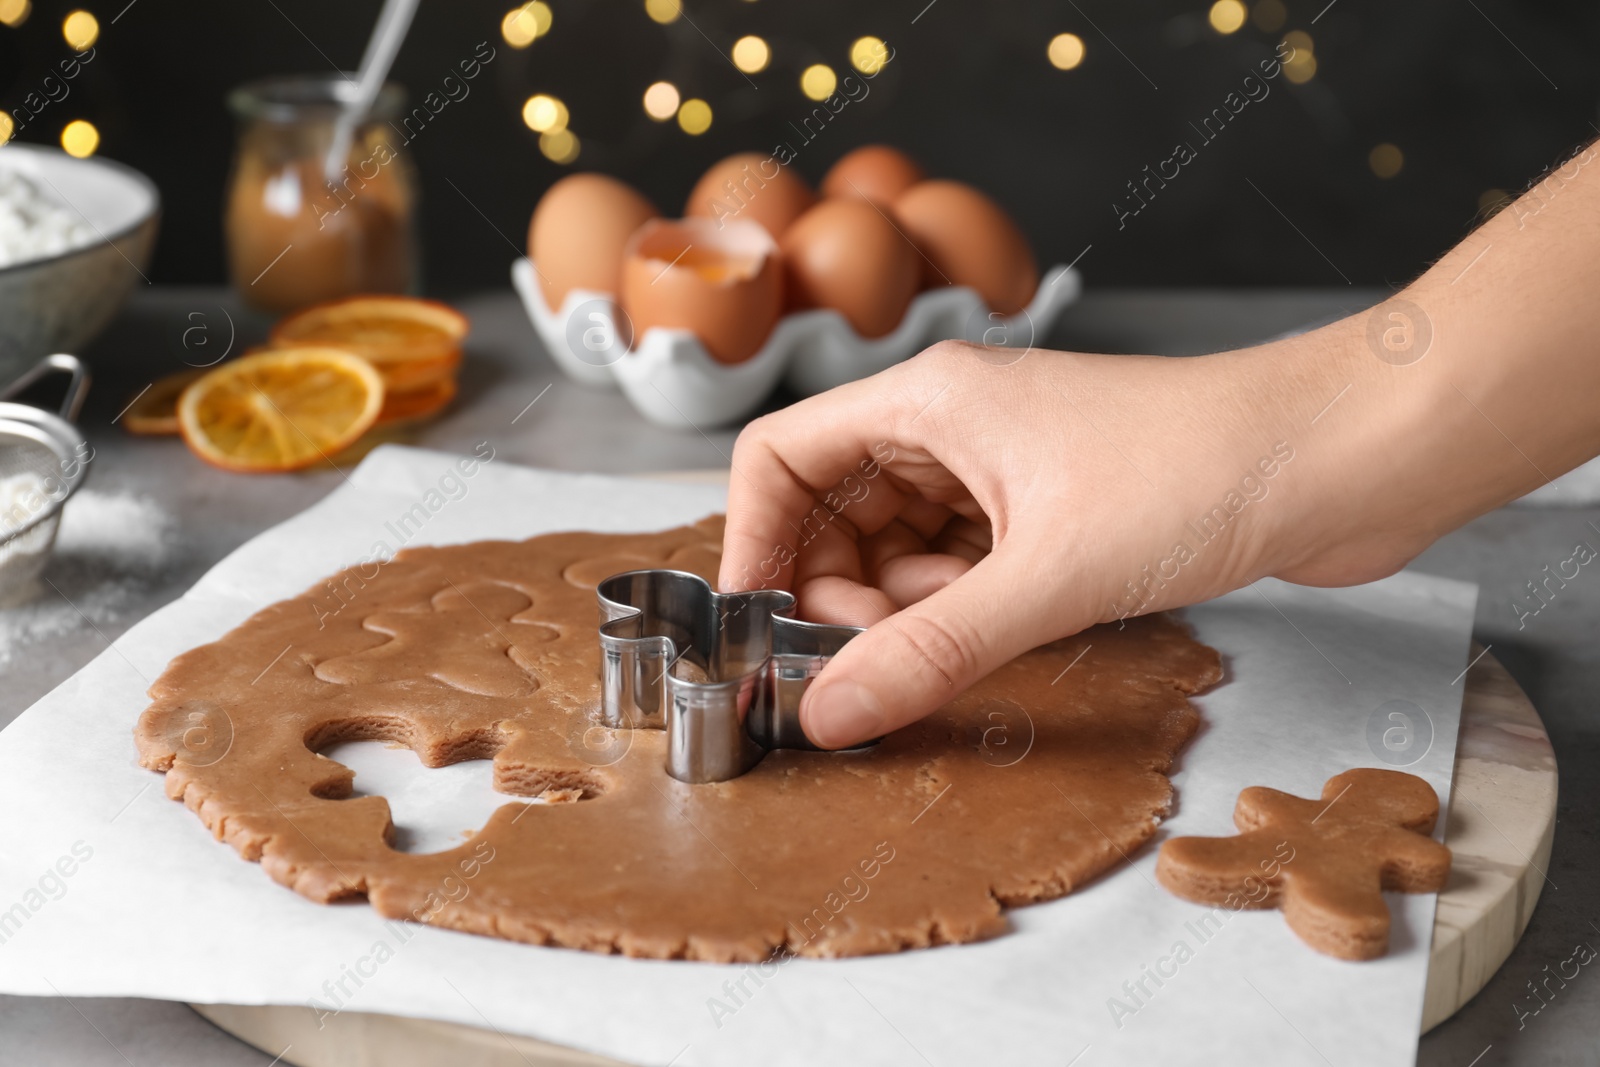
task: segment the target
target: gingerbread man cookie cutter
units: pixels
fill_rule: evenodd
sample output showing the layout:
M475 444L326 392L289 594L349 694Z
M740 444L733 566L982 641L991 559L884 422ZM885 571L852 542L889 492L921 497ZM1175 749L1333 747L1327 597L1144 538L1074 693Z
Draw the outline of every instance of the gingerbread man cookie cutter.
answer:
M814 623L792 618L797 603L791 594L776 589L720 594L696 574L653 568L616 574L598 583L603 723L611 728L664 729L667 734L666 771L677 780L695 784L724 781L749 772L770 750L781 748L816 750L799 725L800 697L834 654L862 630L854 627Z

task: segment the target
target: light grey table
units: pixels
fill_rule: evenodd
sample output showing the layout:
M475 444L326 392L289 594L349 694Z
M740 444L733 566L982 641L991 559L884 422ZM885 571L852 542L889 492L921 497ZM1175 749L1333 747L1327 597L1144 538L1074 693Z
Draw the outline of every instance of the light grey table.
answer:
M1417 562L1418 568L1482 583L1475 633L1516 677L1544 718L1561 765L1560 810L1549 880L1526 935L1500 972L1472 1002L1422 1040L1417 1062L1433 1067L1486 1067L1507 1063L1592 1067L1600 1062L1600 976L1586 967L1520 1028L1514 1005L1531 1006L1527 982L1541 980L1582 941L1600 948L1600 775L1600 580L1586 571L1521 630L1510 597L1546 565L1568 558L1600 508L1558 510L1501 509L1443 540ZM89 481L94 492L134 496L170 515L163 552L130 571L113 556L87 549L61 555L49 565L50 597L0 612L0 641L10 634L15 645L0 666L0 725L9 721L95 656L136 621L178 596L216 562L254 534L302 510L338 484L338 471L271 477L234 476L202 466L176 440L131 438L111 423L128 399L154 377L215 358L232 341L235 351L259 339L266 323L245 313L221 290L157 289L142 291L111 332L87 353L98 380L81 422L97 452ZM542 352L515 298L505 292L457 302L474 322L460 398L449 414L413 435L415 444L463 452L488 439L502 460L552 468L624 473L725 466L734 440L732 430L670 431L645 424L617 393L583 388L565 380ZM1308 292L1090 291L1047 339L1054 348L1184 355L1253 342L1373 304L1380 293L1342 290ZM0 997L0 1065L106 1067L266 1065L270 1058L215 1029L180 1004L131 999L82 1000ZM113 599L95 595L114 580L120 593ZM64 615L60 597L84 610Z

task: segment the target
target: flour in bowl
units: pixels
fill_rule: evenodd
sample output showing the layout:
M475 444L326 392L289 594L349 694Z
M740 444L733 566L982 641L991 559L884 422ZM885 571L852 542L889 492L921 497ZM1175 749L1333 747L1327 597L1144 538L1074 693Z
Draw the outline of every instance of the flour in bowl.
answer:
M31 180L16 171L0 169L0 268L53 256L91 243L97 236L93 227L76 212L53 198Z

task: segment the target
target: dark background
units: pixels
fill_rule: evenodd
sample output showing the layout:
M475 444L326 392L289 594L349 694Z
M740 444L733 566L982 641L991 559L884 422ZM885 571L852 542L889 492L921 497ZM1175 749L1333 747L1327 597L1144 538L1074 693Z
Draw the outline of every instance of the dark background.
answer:
M814 181L849 147L880 140L906 148L934 173L975 182L1015 213L1044 266L1077 258L1090 285L1401 285L1473 227L1501 191L1517 192L1596 132L1600 6L1588 0L1512 4L1504 0L1285 0L1288 21L1274 33L1250 23L1227 37L1208 27L1206 0L1134 4L898 0L894 2L686 0L685 17L664 27L647 18L641 0L551 0L553 29L523 51L507 46L499 27L513 0L430 0L423 4L393 74L417 98L437 85L484 40L497 50L465 100L448 105L411 144L420 173L427 290L445 295L507 283L508 263L524 246L527 220L540 191L569 169L600 169L635 183L675 214L697 175L723 154L797 140L787 126L815 107L798 89L798 71L819 61L847 74L849 43L866 33L888 40L896 59L800 154L795 167ZM355 67L379 4L320 0L112 0L40 1L20 28L0 27L0 106L12 110L69 51L59 28L67 10L86 5L102 22L96 55L66 98L21 132L19 140L54 142L67 120L86 117L101 130L100 154L138 166L160 184L166 209L152 277L161 282L215 282L224 278L219 216L234 132L222 98L229 87L258 75ZM1147 164L1154 166L1213 108L1293 29L1311 32L1318 72L1301 86L1281 75L1142 212L1120 229L1113 205ZM566 101L583 150L572 168L548 162L519 116L523 99L547 91ZM662 77L714 106L714 127L700 138L646 118L639 101L645 86ZM744 33L759 33L774 47L771 67L747 80L722 55ZM1064 31L1083 37L1088 53L1078 70L1058 71L1045 58L1048 39ZM1382 141L1401 147L1405 167L1387 181L1372 173L1368 152Z

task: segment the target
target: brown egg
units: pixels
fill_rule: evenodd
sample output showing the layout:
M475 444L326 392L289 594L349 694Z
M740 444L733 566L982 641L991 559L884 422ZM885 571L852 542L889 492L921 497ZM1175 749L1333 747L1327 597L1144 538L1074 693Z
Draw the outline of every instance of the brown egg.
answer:
M772 157L752 152L733 155L716 164L703 175L690 194L684 209L685 216L713 219L720 223L735 220L753 221L764 227L771 236L778 238L787 226L815 202L816 196L804 179Z
M991 199L970 186L955 181L933 180L916 184L893 204L893 213L903 229L925 256L924 285L935 286L950 284L968 286L976 290L992 310L1008 315L1018 313L1032 298L1039 282L1037 269L1025 237L1007 214Z
M643 223L660 215L651 202L627 184L598 173L579 173L562 178L547 190L534 211L529 227L528 252L538 271L541 288L550 307L558 310L570 289L588 289L610 294L619 292L624 251L630 238Z
M921 167L905 153L886 145L868 145L853 150L837 161L824 177L821 188L825 197L862 197L885 206L892 204L904 193L927 176Z
M797 307L824 307L838 310L858 333L868 338L879 338L895 329L920 285L922 260L917 251L874 204L860 198L825 199L805 213L785 231L780 244L791 304Z
M751 221L717 222L707 219L649 221L632 237L623 268L621 303L630 318L636 339L652 327L679 328L694 331L714 360L730 364L746 361L760 349L783 311L783 279L776 243L762 227Z

